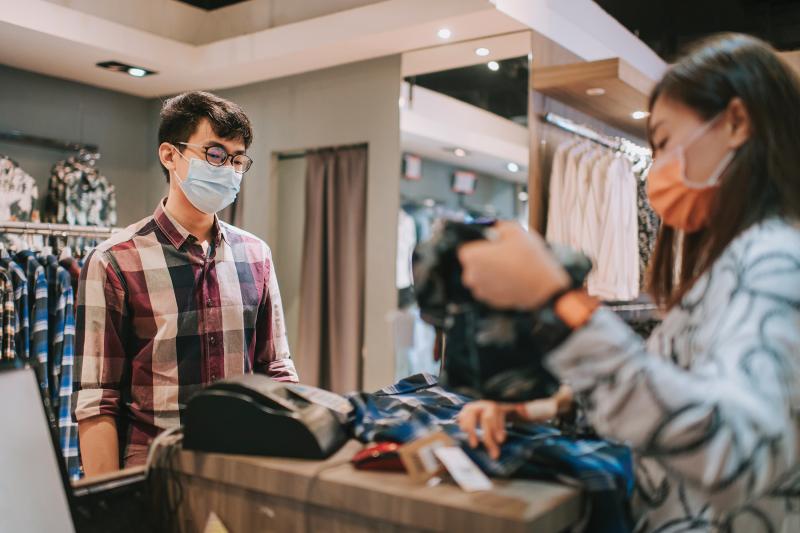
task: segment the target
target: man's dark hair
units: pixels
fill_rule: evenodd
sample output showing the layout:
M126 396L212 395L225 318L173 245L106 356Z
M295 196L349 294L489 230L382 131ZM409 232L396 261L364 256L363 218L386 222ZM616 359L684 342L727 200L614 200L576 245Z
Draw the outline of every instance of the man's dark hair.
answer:
M215 134L224 139L231 140L242 140L247 148L251 145L253 137L252 127L250 121L242 109L236 104L207 92L194 91L181 94L165 101L160 112L160 120L158 146L165 142L174 144L182 153L185 147L177 143L187 142L197 129L198 125L203 118L208 119ZM169 172L162 164L162 169L169 183Z

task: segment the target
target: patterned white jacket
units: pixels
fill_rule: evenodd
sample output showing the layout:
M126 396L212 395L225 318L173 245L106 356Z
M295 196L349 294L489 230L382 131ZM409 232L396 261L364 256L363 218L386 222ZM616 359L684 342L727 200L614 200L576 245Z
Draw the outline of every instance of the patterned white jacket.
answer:
M800 469L798 465L800 418L800 228L775 217L752 227L733 241L709 272L704 275L645 343L608 309L600 309L587 326L576 332L549 357L551 369L587 399L587 416L600 435L629 443L636 453L637 485L634 506L639 522L638 530L665 533L701 531L743 533L799 531L797 500L784 495L800 492Z

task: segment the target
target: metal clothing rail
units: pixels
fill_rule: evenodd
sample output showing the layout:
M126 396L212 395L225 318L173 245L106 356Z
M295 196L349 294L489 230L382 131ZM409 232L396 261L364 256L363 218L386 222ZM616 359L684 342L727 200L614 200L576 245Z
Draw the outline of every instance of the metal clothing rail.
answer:
M120 230L120 228L110 227L88 226L62 224L40 223L26 222L6 221L0 223L0 234L10 234L37 235L65 237L107 238L115 232Z
M0 132L0 140L5 141L36 146L56 150L80 152L95 154L99 154L99 147L96 145L55 139L25 134L16 130L11 131Z
M612 137L601 134L586 126L577 123L569 119L553 113L546 113L540 117L545 122L566 131L616 151L638 157L643 158L652 159L652 151L629 140L621 137Z

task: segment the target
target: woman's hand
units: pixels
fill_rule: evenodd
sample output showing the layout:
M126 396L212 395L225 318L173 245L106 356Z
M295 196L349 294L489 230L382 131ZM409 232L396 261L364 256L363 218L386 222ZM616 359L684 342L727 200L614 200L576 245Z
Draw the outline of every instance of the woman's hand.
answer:
M476 298L497 308L506 309L532 310L540 307L556 294L570 287L569 275L550 252L540 234L527 232L516 222L498 222L494 228L497 237L492 240L470 242L459 248L459 258L463 268L462 281Z
M476 432L478 427L482 428L483 443L490 456L494 459L500 458L500 446L506 441L506 423L511 416L529 422L545 422L551 420L560 414L568 412L572 407L573 392L568 385L562 385L558 391L552 397L519 404L498 402L481 400L467 404L458 415L459 426L468 435L470 447L476 448L480 442Z

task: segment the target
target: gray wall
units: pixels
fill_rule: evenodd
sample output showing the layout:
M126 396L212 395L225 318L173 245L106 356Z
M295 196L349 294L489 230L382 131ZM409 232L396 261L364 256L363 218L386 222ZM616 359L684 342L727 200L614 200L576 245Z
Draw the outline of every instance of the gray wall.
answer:
M452 208L464 207L468 209L475 208L479 211L486 211L487 206L494 207L497 218L511 219L516 217L516 185L506 180L485 174L477 173L476 191L473 195L460 195L452 191L452 176L459 168L448 163L422 158L422 179L417 181L413 180L401 179L400 190L404 200L409 199L418 200L433 199Z
M163 180L152 168L155 152L154 120L151 101L145 99L45 76L0 65L0 131L18 130L28 134L99 145L102 155L98 167L116 187L118 206L118 225L127 225L151 213L158 197L164 193ZM40 198L44 198L52 165L72 153L10 143L0 142L0 154L7 155L16 161L38 181Z

